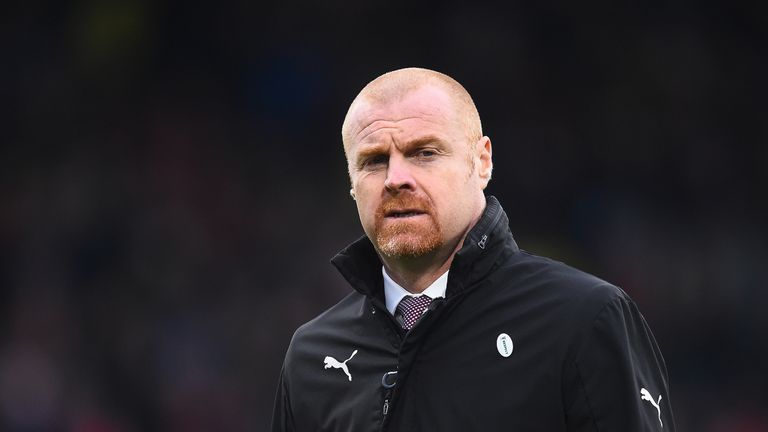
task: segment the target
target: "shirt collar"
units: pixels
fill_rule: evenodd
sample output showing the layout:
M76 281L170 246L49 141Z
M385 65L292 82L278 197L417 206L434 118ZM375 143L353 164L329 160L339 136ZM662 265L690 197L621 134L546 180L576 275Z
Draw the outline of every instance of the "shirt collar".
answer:
M398 284L387 274L386 270L382 265L382 270L384 285L384 290L386 305L389 312L394 315L397 306L404 296L408 295L417 297L423 295L427 295L433 299L445 297L448 277L448 270L443 274L420 294L416 295L406 290Z

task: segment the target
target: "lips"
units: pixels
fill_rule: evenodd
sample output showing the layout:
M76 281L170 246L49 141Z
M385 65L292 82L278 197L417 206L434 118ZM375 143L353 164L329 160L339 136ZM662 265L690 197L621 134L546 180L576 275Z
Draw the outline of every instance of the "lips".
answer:
M425 198L410 194L400 194L384 200L377 209L376 214L376 220L393 222L398 221L406 221L423 219L423 216L431 217L433 213L432 208L429 201Z
M384 213L386 218L396 218L394 219L412 217L422 215L427 213L422 210L416 209L397 209L395 210L390 210Z

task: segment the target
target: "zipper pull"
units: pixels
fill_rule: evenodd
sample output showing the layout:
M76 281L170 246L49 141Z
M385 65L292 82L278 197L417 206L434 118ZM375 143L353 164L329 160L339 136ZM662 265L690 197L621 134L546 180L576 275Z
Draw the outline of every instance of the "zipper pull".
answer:
M386 420L390 407L390 400L392 396L393 392L393 387L396 385L397 371L391 371L386 373L382 377L382 387L386 390L383 403L382 410L382 428Z
M384 397L384 400L382 408L382 426L385 422L390 408L390 401L392 394L392 388L388 389Z
M481 249L485 249L488 238L488 236L484 234L481 239L477 244Z

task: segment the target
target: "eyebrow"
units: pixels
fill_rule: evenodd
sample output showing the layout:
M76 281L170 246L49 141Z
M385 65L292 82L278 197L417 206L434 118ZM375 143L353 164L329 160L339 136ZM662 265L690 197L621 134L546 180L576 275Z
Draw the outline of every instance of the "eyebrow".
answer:
M406 143L405 147L408 148L420 147L428 144L435 143L442 143L443 141L441 138L435 135L427 135L415 139Z

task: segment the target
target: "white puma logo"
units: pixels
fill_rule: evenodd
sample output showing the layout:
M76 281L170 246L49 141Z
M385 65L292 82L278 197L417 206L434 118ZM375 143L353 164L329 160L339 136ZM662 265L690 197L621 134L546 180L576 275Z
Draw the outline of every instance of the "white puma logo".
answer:
M644 388L642 388L640 392L641 396L641 400L644 400L649 402L657 409L658 413L658 418L661 426L663 429L663 424L661 419L660 406L660 402L662 398L661 393L658 398L658 401L654 401L649 391Z
M325 369L333 368L340 369L348 376L348 380L351 381L352 379L351 375L347 366L346 363L350 360L356 355L358 351L354 350L350 357L343 362L338 362L335 358L330 356L326 356L324 360Z

